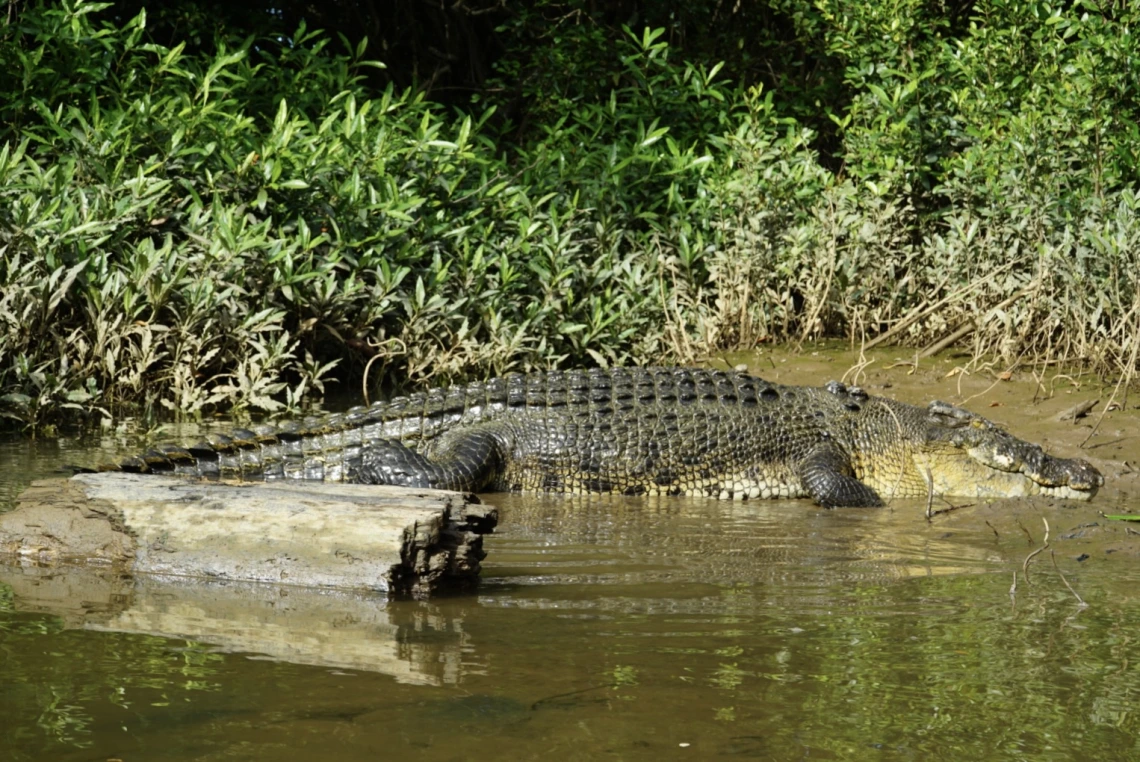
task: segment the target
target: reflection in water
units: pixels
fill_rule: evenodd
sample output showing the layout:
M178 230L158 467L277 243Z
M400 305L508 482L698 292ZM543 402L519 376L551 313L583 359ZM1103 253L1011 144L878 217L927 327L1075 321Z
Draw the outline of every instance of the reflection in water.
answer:
M384 673L403 683L435 685L459 683L462 654L469 649L461 621L428 604L387 605L383 597L355 593L258 584L191 580L141 575L132 580L106 571L17 569L0 567L0 583L11 589L11 606L19 611L55 614L65 628L189 639L209 644L214 652L244 653L292 663Z

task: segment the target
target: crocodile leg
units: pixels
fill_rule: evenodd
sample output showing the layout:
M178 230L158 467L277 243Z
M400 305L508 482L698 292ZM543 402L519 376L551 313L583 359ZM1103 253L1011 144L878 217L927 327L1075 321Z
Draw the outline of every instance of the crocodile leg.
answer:
M795 468L805 490L823 507L878 507L884 504L877 492L853 477L849 458L834 444L824 443L812 450Z
M501 443L495 435L487 431L473 430L451 434L432 455L422 454L395 440L380 440L369 445L362 463L350 476L351 481L366 484L383 484L423 488L463 491L480 491L488 488L500 473L503 460Z

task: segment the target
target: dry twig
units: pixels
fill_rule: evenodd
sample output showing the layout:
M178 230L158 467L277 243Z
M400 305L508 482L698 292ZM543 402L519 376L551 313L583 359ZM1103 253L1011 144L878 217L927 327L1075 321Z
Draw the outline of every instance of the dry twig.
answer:
M1086 607L1088 605L1069 583L1060 569L1056 561L1054 552L1051 548L1050 550L1053 566L1057 571L1062 581L1069 590L1075 597L1081 607Z
M932 314L945 305L981 286L989 282L997 275L1010 268L1013 263L1011 262L993 272L958 289L932 305L925 302L917 307L907 316L902 319L886 332L865 343L862 348L864 350L869 349L896 336L916 322Z
M1015 518L1016 522L1026 536L1028 545L1032 546L1034 542L1030 533L1028 529L1024 527L1019 518Z
M1135 304L1133 310L1137 315L1137 327L1132 337L1132 353L1125 373L1120 377L1108 402L1104 407L1096 422L1086 437L1078 447L1083 448L1099 428L1106 414L1112 407L1118 393L1123 385L1126 390L1131 382L1136 366L1138 351L1140 347L1140 286L1138 286Z
M1029 563L1034 557L1049 547L1049 526L1046 519L1042 517L1043 522L1045 526L1045 534L1042 546L1029 554L1026 558L1023 564L1023 573L1025 578L1026 584L1031 584L1028 571Z

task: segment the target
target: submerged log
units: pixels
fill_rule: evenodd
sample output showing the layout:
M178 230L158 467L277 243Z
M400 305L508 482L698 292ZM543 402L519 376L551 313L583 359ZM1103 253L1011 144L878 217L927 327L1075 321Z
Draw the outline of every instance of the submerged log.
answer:
M128 572L389 592L393 596L426 597L439 590L471 585L476 581L483 553L481 535L494 527L498 512L473 496L452 492L383 486L300 482L233 484L125 474L80 474L70 479L36 481L19 497L16 509L0 516L0 554L38 565L75 564L109 566Z

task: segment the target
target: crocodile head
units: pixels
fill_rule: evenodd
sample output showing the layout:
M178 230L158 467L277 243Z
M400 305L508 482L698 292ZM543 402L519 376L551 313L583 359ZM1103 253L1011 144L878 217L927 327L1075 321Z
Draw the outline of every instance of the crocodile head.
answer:
M1046 454L1041 447L1016 438L987 419L943 402L934 401L928 405L921 426L925 440L915 453L915 462L935 494L986 497L1013 497L1041 495L1080 500L1090 500L1104 482L1103 475L1085 460L1056 458Z

